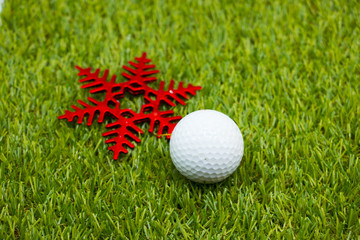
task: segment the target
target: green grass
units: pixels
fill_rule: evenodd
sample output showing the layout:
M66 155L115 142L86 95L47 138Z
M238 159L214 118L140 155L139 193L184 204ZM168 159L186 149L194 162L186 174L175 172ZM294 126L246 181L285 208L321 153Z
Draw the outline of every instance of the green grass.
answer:
M237 1L225 3L218 1L175 1L171 4L164 0L149 4L144 1L134 1L120 4L121 1L35 1L5 0L1 15L0 44L0 238L16 238L35 239L41 237L51 238L190 239L279 239L360 239L360 233L360 18L360 4L356 1ZM122 65L136 56L140 56L144 50L160 70L159 79L168 81L172 79L204 86L202 90L184 106L174 108L177 114L184 115L195 110L207 108L224 112L236 121L244 135L245 151L240 167L234 174L220 184L204 185L188 181L177 172L170 159L168 141L145 133L140 144L120 161L113 161L101 134L105 129L104 124L95 124L91 127L61 121L56 118L79 99L86 99L88 92L80 89L75 65L104 69L109 68L111 74L120 75ZM139 110L141 98L127 101Z

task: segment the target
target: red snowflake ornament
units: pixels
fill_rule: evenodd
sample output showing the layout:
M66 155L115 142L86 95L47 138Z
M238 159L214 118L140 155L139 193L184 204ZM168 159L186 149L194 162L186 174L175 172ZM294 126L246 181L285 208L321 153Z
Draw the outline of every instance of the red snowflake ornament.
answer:
M93 122L95 115L99 113L98 122L102 123L105 116L109 115L115 119L115 121L106 125L110 130L101 135L105 137L111 137L104 142L114 144L107 149L114 152L113 159L118 159L120 153L128 153L126 146L134 149L134 145L130 140L140 142L140 138L135 134L144 132L136 125L147 120L150 124L149 132L153 133L155 126L158 126L157 137L159 138L165 134L169 140L170 135L181 116L173 116L173 110L159 110L160 104L165 104L173 108L178 103L185 105L184 99L188 99L190 95L195 95L197 91L202 88L199 86L194 86L190 84L185 88L181 81L177 89L174 88L174 80L170 81L169 89L164 89L164 81L160 81L160 86L157 90L150 87L147 84L156 80L157 78L151 75L158 73L158 70L152 70L156 66L148 63L152 61L146 58L146 53L143 53L141 57L135 59L137 63L130 61L129 64L133 67L123 66L126 71L121 74L128 80L125 82L116 83L116 75L112 76L110 81L107 80L110 70L106 69L103 76L99 77L100 71L98 68L95 72L91 72L91 68L83 68L76 66L79 71L78 76L85 76L78 81L85 84L81 88L91 88L90 93L94 94L102 92L106 93L104 101L98 101L90 97L87 98L91 104L78 100L82 108L72 105L74 112L66 110L64 115L57 117L60 119L66 119L72 122L76 117L78 123L81 124L85 116L88 116L87 125L90 126ZM138 114L130 109L121 109L119 100L124 97L125 91L135 95L144 94L145 103Z

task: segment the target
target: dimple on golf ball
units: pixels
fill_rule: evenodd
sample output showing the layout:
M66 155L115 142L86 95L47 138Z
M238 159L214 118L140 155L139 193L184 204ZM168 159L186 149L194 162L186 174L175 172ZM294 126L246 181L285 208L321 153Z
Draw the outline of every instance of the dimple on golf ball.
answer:
M220 112L213 110L199 110L189 114L180 120L173 131L170 140L170 155L175 166L179 172L190 180L201 183L215 183L223 180L233 173L239 165L243 155L244 145L241 132L236 123L226 115Z

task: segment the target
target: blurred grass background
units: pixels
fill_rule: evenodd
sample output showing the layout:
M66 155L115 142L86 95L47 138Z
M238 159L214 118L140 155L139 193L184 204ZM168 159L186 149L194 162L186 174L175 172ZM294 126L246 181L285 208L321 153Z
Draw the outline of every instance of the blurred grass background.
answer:
M360 104L359 26L360 3L356 1L127 1L35 1L5 0L1 14L0 41L0 238L53 238L94 239L98 238L143 239L267 239L358 239L360 235ZM79 99L86 99L88 92L79 88L76 66L110 69L110 74L122 74L121 66L145 51L159 70L158 80L172 80L204 86L202 90L184 106L179 106L174 109L177 114L184 115L195 110L207 108L224 112L236 121L244 135L245 153L239 169L224 182L212 185L202 185L188 181L177 172L170 159L168 141L145 133L133 151L118 161L113 161L101 134L105 129L104 124L90 127L60 121L56 118ZM141 98L129 99L127 103L136 110L140 109Z

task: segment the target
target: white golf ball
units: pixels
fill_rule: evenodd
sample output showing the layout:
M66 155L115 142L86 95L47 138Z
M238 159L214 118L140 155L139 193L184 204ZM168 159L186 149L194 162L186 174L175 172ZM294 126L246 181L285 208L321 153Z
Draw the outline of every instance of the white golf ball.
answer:
M179 172L190 180L201 183L215 183L223 180L233 173L239 165L243 155L244 145L242 135L236 123L226 115L220 112L213 110L201 110L190 113L180 120L173 130L170 140L170 155L175 166Z

